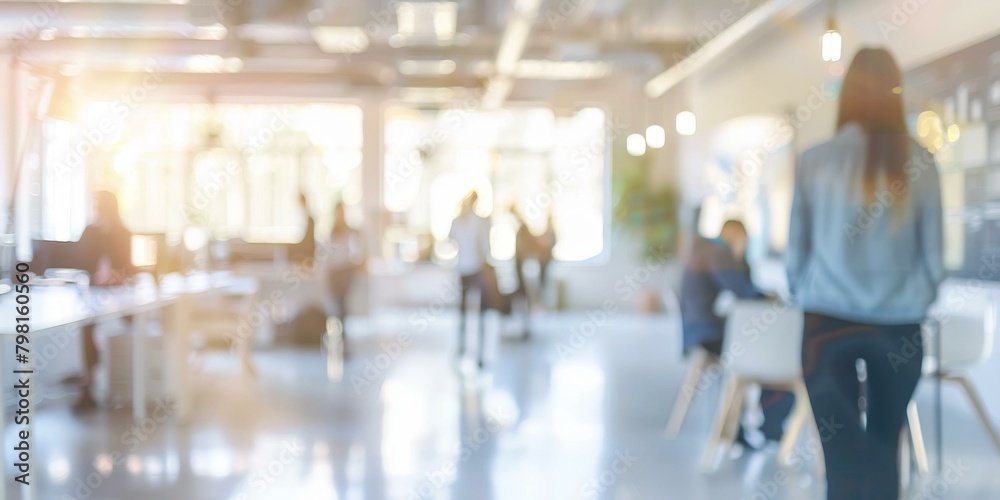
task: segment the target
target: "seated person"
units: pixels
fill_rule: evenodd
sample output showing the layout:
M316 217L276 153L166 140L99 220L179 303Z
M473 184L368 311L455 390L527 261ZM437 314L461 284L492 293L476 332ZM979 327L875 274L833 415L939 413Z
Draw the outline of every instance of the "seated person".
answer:
M95 221L86 227L78 243L83 259L83 267L90 275L90 286L109 286L120 285L133 274L131 250L131 233L124 225L120 216L117 199L113 193L105 191L95 193ZM95 341L93 324L82 328L81 335L84 357L84 368L82 392L76 406L79 410L96 406L91 391L94 370L99 362L98 351Z
M748 237L745 227L740 221L730 220L724 224L719 239L707 239L699 236L694 241L689 260L685 264L682 278L680 299L683 330L683 346L685 354L698 345L715 356L721 356L725 329L725 318L716 315L714 310L715 302L722 291L727 290L744 299L767 299L767 295L755 288L750 277L750 269L745 259ZM779 441L783 433L782 426L793 405L793 396L789 393L778 391L762 390L761 403L765 419L762 429L765 439ZM745 446L749 446L742 428L737 441Z

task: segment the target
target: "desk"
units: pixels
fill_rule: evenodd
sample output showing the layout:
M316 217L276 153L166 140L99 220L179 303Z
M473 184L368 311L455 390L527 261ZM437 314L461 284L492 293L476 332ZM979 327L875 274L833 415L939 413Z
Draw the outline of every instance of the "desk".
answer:
M239 277L226 273L198 273L186 276L176 275L164 277L159 287L151 280L137 280L135 284L115 287L92 287L76 285L53 286L31 285L30 297L31 337L80 328L128 316L133 316L132 369L132 416L138 423L146 418L145 344L149 315L171 305L175 306L173 330L168 347L168 381L176 399L178 420L185 421L190 417L191 395L187 361L190 327L187 303L193 297L214 293L255 293L257 283L251 278ZM0 297L0 342L16 338L14 314L16 294L8 293ZM33 500L39 472L35 446L30 446L33 451L30 461L34 475L29 486L25 488L23 498ZM28 443L35 438L30 424L35 417L34 402L30 400L31 418L25 426L31 437ZM33 382L38 374L32 374L29 389L33 397L36 391ZM0 355L0 372L9 360ZM29 363L19 367L31 371L33 366ZM4 498L4 489L0 487L0 500ZM6 427L0 417L0 431ZM38 354L33 348L30 354L32 358ZM5 480L0 465L0 479Z

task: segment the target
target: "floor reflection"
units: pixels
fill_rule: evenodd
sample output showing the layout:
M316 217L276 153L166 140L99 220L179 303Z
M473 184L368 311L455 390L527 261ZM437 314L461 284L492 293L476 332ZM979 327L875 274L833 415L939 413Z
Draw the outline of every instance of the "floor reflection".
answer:
M82 415L73 415L62 401L51 402L37 412L37 427L46 431L35 444L39 461L39 498L248 500L334 499L341 500L567 500L572 499L747 498L764 490L774 500L822 499L821 481L812 465L787 471L789 480L776 491L762 486L780 471L771 451L725 462L711 477L698 473L697 462L719 395L712 389L695 401L681 436L670 442L662 437L663 425L683 369L667 322L623 321L580 343L569 338L578 321L571 316L546 322L530 342L502 341L486 372L457 363L452 357L453 330L431 328L395 356L383 356L397 337L388 333L358 339L354 358L346 365L340 382L328 381L325 360L316 351L287 349L256 354L260 376L255 382L242 374L238 361L224 352L200 357L194 421L180 426L173 418L132 423L128 406ZM1000 460L986 452L969 452L979 442L956 427L949 455L969 460L973 467L953 489L960 499L1000 491L1000 479L984 471L995 470ZM19 492L8 485L9 499Z

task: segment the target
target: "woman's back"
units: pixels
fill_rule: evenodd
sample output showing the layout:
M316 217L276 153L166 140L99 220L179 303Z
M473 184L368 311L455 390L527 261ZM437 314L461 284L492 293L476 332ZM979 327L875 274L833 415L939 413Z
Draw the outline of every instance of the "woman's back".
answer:
M933 156L913 141L909 141L909 161L904 165L902 178L893 180L884 175L875 180L873 194L865 189L866 136L860 125L848 122L834 138L804 152L797 167L787 261L790 289L803 309L855 321L885 324L919 322L936 296L937 287L943 277L942 252L942 221L939 178Z

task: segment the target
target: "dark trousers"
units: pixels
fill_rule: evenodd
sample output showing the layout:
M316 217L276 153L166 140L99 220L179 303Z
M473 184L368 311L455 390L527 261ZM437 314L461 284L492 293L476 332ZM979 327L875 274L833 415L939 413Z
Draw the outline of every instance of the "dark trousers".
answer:
M89 391L92 385L94 376L94 371L99 362L99 352L96 344L95 335L95 325L86 325L81 328L81 338L84 364L83 383L85 391Z
M347 303L351 285L353 281L355 270L351 267L344 267L346 268L332 269L328 271L327 282L328 290L335 303L336 309L336 316L340 321L342 329L343 327L341 341L343 344L344 352L347 353L348 341L346 329Z
M760 395L760 405L765 419L760 429L767 440L779 441L783 435L783 427L785 421L791 412L794 405L794 395L786 391L778 391L767 389L762 389ZM709 341L701 344L704 349L715 356L721 356L723 341ZM744 432L741 427L740 432Z
M529 303L533 302L527 291L523 268L526 260L523 256L515 255L515 268L518 280L518 287L514 294L523 296ZM539 296L536 300L541 301L547 284L548 267L550 262L548 259L544 260L539 259L539 275L538 288Z
M821 435L828 485L827 500L896 500L899 494L899 438L906 416L906 410L921 375L923 352L919 324L895 325L877 325L861 324L808 312L805 316L802 358L804 377L814 415ZM857 362L863 358L867 367L866 393L867 399L866 425L862 425L859 398L862 390L857 371Z
M84 371L82 378L84 397L89 397L93 383L95 370L100 361L100 356L95 337L95 325L86 325L81 328L81 343L83 354ZM126 316L121 319L130 327L132 323L132 316Z
M483 363L483 358L485 331L485 303L486 299L483 275L479 272L468 276L461 276L460 320L458 340L459 340L459 356L465 355L466 345L467 301L470 293L479 297L478 316L479 349L478 360L481 366Z

